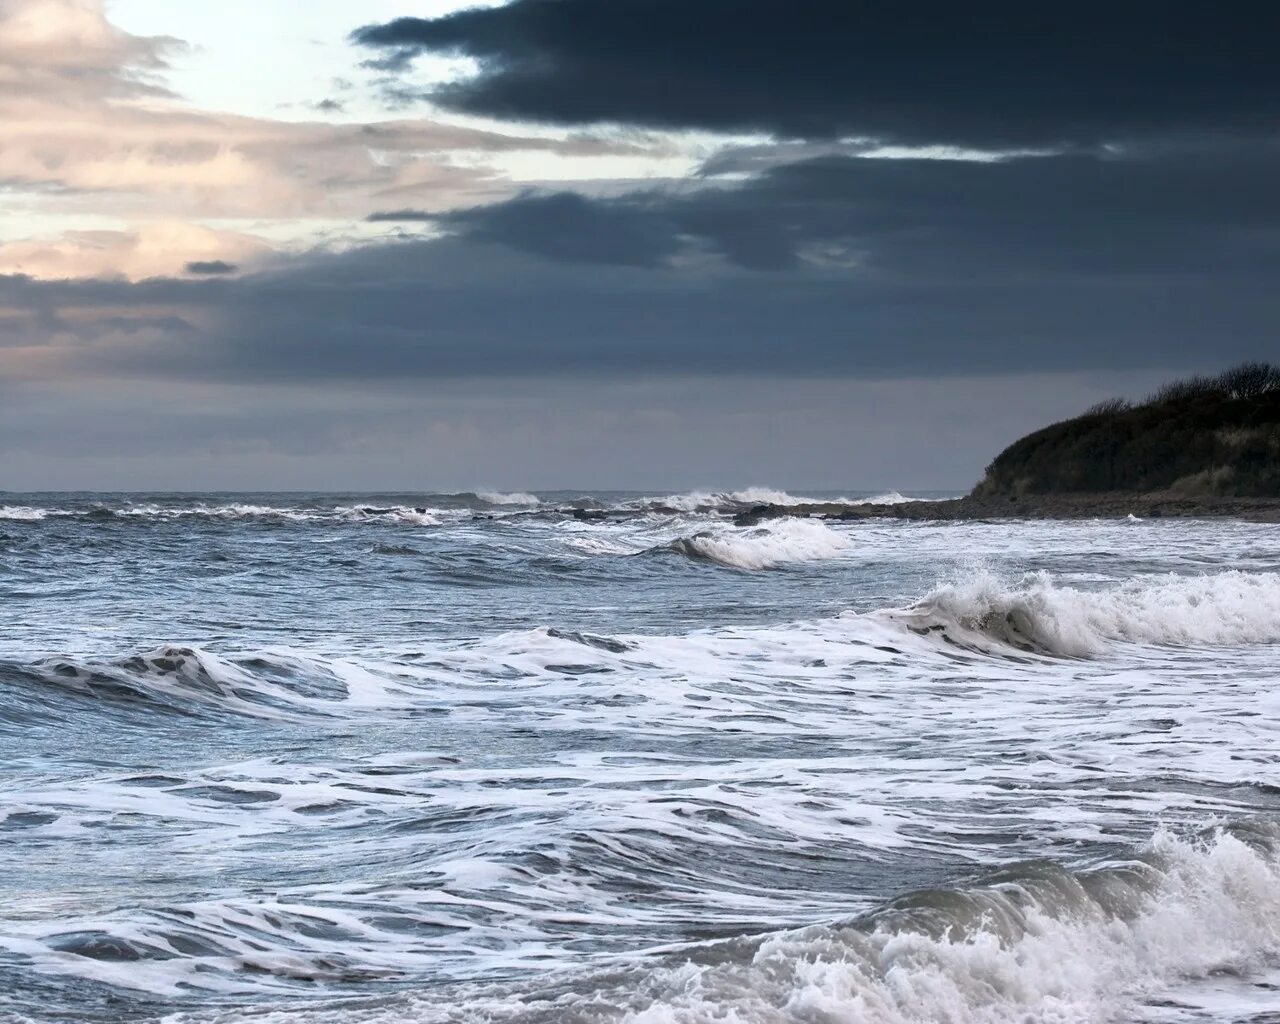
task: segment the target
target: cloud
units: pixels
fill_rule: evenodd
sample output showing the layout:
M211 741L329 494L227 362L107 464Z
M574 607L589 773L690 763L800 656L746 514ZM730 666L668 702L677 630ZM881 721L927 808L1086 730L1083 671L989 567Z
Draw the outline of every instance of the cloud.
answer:
M570 124L625 123L655 127L767 132L786 137L866 136L892 141L1004 147L1034 144L1094 143L1132 136L1193 130L1271 133L1280 114L1280 80L1270 42L1280 31L1280 12L1270 7L1241 11L1172 4L958 4L941 0L910 4L873 4L848 0L624 0L516 0L501 7L465 10L434 18L404 18L358 29L352 38L379 53L380 66L394 73L422 53L472 57L479 66L474 76L434 89L430 99L453 110L503 119Z
M387 222L391 223L400 222L411 222L426 223L433 222L439 215L424 210L406 209L376 211L368 215L366 221L373 223Z
M682 248L678 218L665 216L660 204L629 199L593 200L573 192L561 192L549 195L526 194L512 200L438 216L434 223L456 229L475 241L505 244L557 261L647 267L665 264Z
M684 265L700 254L710 254L732 266L763 271L839 268L851 279L962 281L1011 277L1023 281L1054 273L1078 276L1253 273L1280 262L1280 198L1272 183L1280 172L1280 148L1268 143L1225 147L1135 150L1124 154L1037 156L988 163L940 159L876 159L832 155L772 166L746 181L591 198L572 193L524 194L505 201L428 216L408 209L374 216L391 220L425 219L466 239L499 244L551 260L650 267ZM723 156L709 171L734 170L733 159Z
M614 196L531 194L442 214L394 209L387 217L429 220L435 234L270 260L231 273L84 281L0 276L0 443L12 479L55 486L384 486L622 486L824 482L842 465L852 486L967 486L991 453L1027 429L1116 392L1142 394L1166 375L1270 356L1275 348L1274 280L1280 268L1280 202L1273 194L1280 156L1265 144L1016 159L993 164L829 156L769 164L748 179L709 177L697 188L641 190ZM727 153L708 171L737 175L736 156Z
M0 92L32 98L65 97L69 95L116 99L167 95L158 74L167 67L166 57L183 47L181 41L167 37L139 37L124 32L109 23L98 0L0 0Z
M221 260L212 260L210 261L198 261L188 262L185 267L186 273L198 276L213 276L233 274L239 269L238 265Z
M376 208L393 202L426 204L436 211L513 191L485 161L496 154L551 152L575 156L639 151L633 142L538 137L406 119L366 124L282 121L193 110L164 89L165 61L183 45L174 39L133 36L110 24L99 0L0 0L0 177L10 209L19 197L26 224L53 216L110 218L124 235L145 235L144 221L203 223L229 220L258 222L254 232L287 240L290 232L312 243L316 222L356 224ZM81 232L13 240L0 266L40 276L91 275L114 272L100 263L101 239ZM200 255L177 246L167 264L152 260L142 269L118 268L120 274L175 273Z
M64 232L57 236L0 243L0 274L21 274L32 278L57 279L84 277L121 278L136 280L174 273L183 268L192 273L191 267L248 266L261 263L272 251L263 241L248 234L225 230L216 230L179 221L157 221L144 223L134 230L84 230Z
M1275 345L1274 279L1280 268L1280 203L1270 185L1280 173L1272 150L1251 148L1248 153L1153 153L1126 158L1045 157L982 166L968 162L822 158L774 168L757 179L678 193L652 190L611 198L525 196L436 218L442 235L375 244L340 253L312 253L233 278L99 282L0 281L0 307L24 313L8 324L0 371L31 380L73 376L318 385L328 381L403 382L487 377L600 379L666 374L867 377L1183 367L1269 356ZM168 314L180 316L190 330L104 331L95 325L107 315L154 323Z

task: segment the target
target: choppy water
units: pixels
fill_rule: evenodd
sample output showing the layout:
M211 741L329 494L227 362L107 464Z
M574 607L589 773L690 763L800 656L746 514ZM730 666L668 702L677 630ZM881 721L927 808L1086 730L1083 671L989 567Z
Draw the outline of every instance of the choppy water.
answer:
M1231 522L919 523L782 521L740 529L727 516L764 493L736 495L351 496L0 495L0 1020L290 1022L782 1023L1264 1020L1280 1008L1280 528ZM596 520L569 507L630 513Z

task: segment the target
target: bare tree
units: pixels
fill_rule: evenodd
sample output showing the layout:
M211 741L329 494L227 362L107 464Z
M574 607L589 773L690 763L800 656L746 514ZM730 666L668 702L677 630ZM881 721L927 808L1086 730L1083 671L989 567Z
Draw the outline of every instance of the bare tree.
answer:
M1132 407L1130 402L1122 398L1114 397L1096 403L1088 408L1081 415L1086 417L1115 415L1127 411Z
M1280 390L1280 367L1262 362L1249 362L1225 371L1217 379L1221 391L1229 397L1235 399L1257 398Z
M1159 388L1148 401L1149 404L1160 404L1168 402L1179 402L1219 392L1219 384L1217 379L1199 375L1188 378L1168 383Z

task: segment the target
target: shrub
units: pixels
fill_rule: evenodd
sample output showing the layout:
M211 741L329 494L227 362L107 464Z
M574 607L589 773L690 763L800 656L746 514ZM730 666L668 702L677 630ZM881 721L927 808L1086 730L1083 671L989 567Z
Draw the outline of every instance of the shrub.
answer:
M1235 399L1254 399L1280 390L1280 367L1260 362L1249 362L1226 371L1217 378L1220 389L1229 397Z
M1114 415L1126 411L1131 408L1131 403L1125 399L1116 397L1103 400L1091 406L1082 413L1082 417L1094 417Z

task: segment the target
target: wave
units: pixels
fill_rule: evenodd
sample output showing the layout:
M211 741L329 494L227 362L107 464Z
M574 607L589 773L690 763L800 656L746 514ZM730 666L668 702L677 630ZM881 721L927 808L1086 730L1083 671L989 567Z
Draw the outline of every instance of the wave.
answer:
M337 506L330 509L287 506L270 506L237 502L221 505L202 503L186 506L171 506L155 504L139 504L113 508L98 506L83 508L44 508L24 506L0 506L0 520L36 522L54 518L187 520L271 520L298 523L327 522L397 522L420 526L441 525L440 509L400 505L380 506L369 505Z
M1048 573L1034 573L1011 585L984 571L967 582L943 585L909 609L883 613L918 632L940 632L951 639L978 645L985 640L1020 649L1071 657L1096 655L1115 642L1173 646L1253 644L1280 641L1280 575L1231 571L1201 576L1168 575L1138 578L1104 590L1084 590L1058 583Z
M0 520L18 521L25 522L42 521L50 515L50 510L25 506L0 506Z
M317 511L296 508L263 506L245 503L234 503L223 505L211 505L202 503L186 507L168 506L152 504L132 505L116 508L97 506L78 508L43 508L24 506L0 506L0 519L35 522L53 518L143 518L166 519L195 518L231 519L268 517L307 521L323 518Z
M789 519L778 521L767 526L748 529L725 529L710 530L674 540L670 545L671 549L691 557L738 569L755 570L771 568L788 563L815 561L833 557L848 549L850 542L847 536L816 520Z
M642 503L644 507L667 509L684 512L736 512L759 505L789 506L815 504L858 506L863 505L891 505L922 500L905 496L895 490L868 497L810 497L794 495L783 490L761 487L752 487L734 491L698 491L669 495L663 498L649 498Z
M1241 822L1195 837L1159 831L1142 852L1095 867L1074 870L1048 862L1020 863L971 886L918 891L855 919L651 951L640 960L621 957L602 970L557 971L540 980L473 983L319 1006L181 1013L180 1020L271 1021L281 1024L456 1024L478 1020L524 1024L576 1021L582 1024L805 1024L842 1021L878 1024L1080 1024L1137 1018L1145 1007L1176 1006L1179 992L1203 978L1249 979L1270 970L1280 949L1280 840L1271 824ZM239 907L196 907L216 940L188 923L187 947L218 950L239 942L238 925L247 919L255 928L248 962L268 977L333 980L339 969L376 978L393 965L349 963L313 936L318 923L352 935L352 949L370 953L368 926L351 932L352 916L278 902L268 918ZM163 972L166 935L126 939L99 932L21 939L17 948L36 961L54 961L61 946L104 961L99 972L125 984L162 992L174 972Z
M646 550L644 546L612 539L590 536L569 537L565 542L566 546L577 552L592 556L628 556L641 553Z
M328 660L263 652L235 658L217 655L199 648L169 645L144 653L109 659L49 658L29 666L7 665L10 673L104 702L106 707L126 712L137 710L148 716L157 709L197 717L228 712L253 718L287 718L327 716L340 705L351 702L353 688L344 677L344 664Z
M511 505L522 505L535 506L541 504L540 499L534 495L526 492L514 492L508 493L498 492L482 491L475 495L479 500L490 505L502 506Z
M664 498L647 499L646 504L688 512L729 509L765 504L792 505L807 500L793 496L784 491L761 487L753 487L735 491L720 492L698 491L670 495Z
M615 996L626 1009L600 1018L647 1024L690 1024L726 1020L749 1024L781 1024L845 1019L881 1024L1107 1021L1184 981L1221 972L1247 975L1280 952L1280 866L1275 829L1243 826L1188 840L1161 831L1142 857L1090 871L1073 872L1051 864L1024 864L973 888L922 892L845 926L822 925L774 935L738 951L732 942L689 952L683 964L658 971ZM608 1006L612 993L593 993L594 1004Z
M9 716L79 713L77 706L49 705L49 694L92 699L104 713L147 716L156 710L198 718L227 715L301 720L436 713L457 687L530 686L573 696L579 679L617 673L622 690L644 692L654 678L699 680L757 678L768 690L775 678L804 676L817 694L840 682L840 665L894 663L912 671L924 671L931 662L954 664L959 646L973 662L1027 651L1046 657L1090 658L1121 644L1173 647L1227 647L1280 642L1280 575L1228 571L1212 575L1148 577L1097 590L1076 589L1039 573L1010 584L980 573L968 582L942 585L914 605L782 624L662 635L618 635L606 645L582 643L571 625L494 634L481 639L433 643L411 659L342 657L282 648L220 653L178 644L120 657L60 657L28 662L0 662L0 671L19 684ZM760 570L791 562L836 556L847 548L848 538L817 521L794 520L749 530L727 528L677 540L672 546L684 555L737 569ZM679 720L686 712L682 697L661 712ZM404 545L373 548L385 554L411 554ZM794 725L796 710L785 712Z
M364 506L342 507L335 510L342 518L359 522L370 522L377 521L396 522L416 526L440 526L442 521L434 510L423 507L395 506L386 507Z

